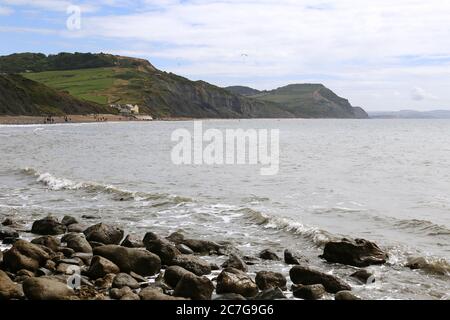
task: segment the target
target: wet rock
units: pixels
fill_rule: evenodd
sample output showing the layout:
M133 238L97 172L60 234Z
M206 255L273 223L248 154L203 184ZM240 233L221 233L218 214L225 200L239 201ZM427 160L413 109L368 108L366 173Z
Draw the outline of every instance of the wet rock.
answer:
M99 288L101 290L108 289L112 287L112 283L116 275L111 273L106 275L102 278L97 278L99 279L95 280L95 286Z
M134 293L130 293L125 295L119 300L128 301L136 301L140 300L140 299L139 295L138 295Z
M375 278L373 274L364 269L361 269L350 275L352 277L358 279L361 283L366 284L371 284L375 282Z
M11 226L15 224L15 222L10 218L6 218L2 223L3 226Z
M31 241L31 243L44 246L49 248L54 251L57 251L61 244L60 240L57 238L53 236L41 236L43 237L36 238Z
M276 253L269 249L266 249L259 253L259 258L263 259L264 260L278 261L281 260L277 255Z
M116 227L108 225L103 223L98 224L90 227L84 231L85 236L88 241L93 241L102 243L106 245L112 244L116 245L120 243L124 235L124 231Z
M258 292L258 288L255 282L245 273L240 270L232 268L225 268L220 274L217 279L217 286L216 291L218 294L229 293L236 293L241 295L245 297L252 297L256 296Z
M75 273L77 269L78 270L79 270L79 266L71 264L61 263L57 265L56 272L60 274L71 275Z
M309 285L322 284L325 288L327 292L332 293L336 293L340 291L347 290L351 290L351 288L348 284L334 276L327 274L321 272L316 270L305 267L299 266L294 266L290 271L290 277L293 283L296 284Z
M144 246L143 241L142 241L131 235L127 235L125 239L122 241L121 246L129 248L143 248Z
M186 239L183 234L179 233L180 232L176 232L165 238L176 244L183 244L190 248L194 253L205 254L221 254L223 247L219 244L215 242L206 240L190 239Z
M214 286L212 282L206 277L200 277L193 274L188 273L183 276L179 281L174 291L174 296L189 298L193 300L211 300L212 294L214 290Z
M253 299L254 300L283 300L288 298L286 297L281 289L277 287L278 288L271 288L263 291L257 294Z
M6 238L17 238L19 237L19 233L15 230L7 226L4 226L0 225L0 240L4 240Z
M372 265L378 265L386 263L388 255L378 247L375 243L361 239L351 240L347 239L343 239L339 242L330 242L325 245L324 254L320 257L332 263L339 263L359 267L366 267Z
M140 286L138 282L130 275L125 273L119 273L114 279L112 285L113 288L116 288L120 289L124 287L128 287L132 289L138 289Z
M100 220L101 218L100 216L90 215L82 215L82 217L80 218L87 220Z
M164 277L164 282L170 286L170 287L175 288L182 277L188 274L193 274L193 273L179 266L171 266L165 270Z
M17 276L34 277L35 275L34 273L28 270L24 269L21 270L20 270L16 273L16 277Z
M85 265L90 265L91 263L92 257L93 259L93 254L91 253L86 253L76 252L78 253L74 253L72 256L73 259L81 259Z
M60 265L62 263L72 265L78 266L82 266L84 263L82 259L74 257L70 258L66 258L60 259L57 261Z
M54 271L56 270L56 264L55 262L51 260L47 260L44 265L44 268L49 270L53 272Z
M102 278L108 274L116 274L120 272L119 268L116 264L109 260L103 257L99 256L94 256L91 263L89 270L88 269L88 274L90 278L95 279Z
M0 270L0 301L5 300L17 299L21 299L24 298L24 294L21 285L14 283L4 271Z
M3 239L2 243L5 245L11 245L15 243L17 241L21 239L17 238L15 238L7 237Z
M143 283L148 281L144 278L146 277L142 277L142 276L137 274L133 272L128 273L137 281L139 282L137 283Z
M210 264L206 261L202 259L195 256L189 255L178 255L173 259L172 264L172 265L179 266L193 273L198 276L200 276L207 275L211 273L211 268Z
M111 298L116 300L120 300L123 296L131 294L133 294L133 292L131 289L131 288L124 286L126 287L116 288L111 288L109 292Z
M210 266L212 271L216 271L220 270L220 268L217 264L213 263L211 263Z
M284 252L284 260L286 264L291 265L300 265L300 263L298 259L294 256L292 252L287 249Z
M156 255L144 249L127 248L116 245L101 246L103 247L94 248L94 254L104 257L112 261L120 268L121 272L128 273L132 271L142 276L152 276L160 272L161 266L161 259Z
M234 268L242 271L247 272L248 270L247 264L237 255L235 254L231 254L228 259L228 260L223 263L221 267L224 268Z
M360 298L354 295L354 294L349 291L341 291L335 294L335 300L344 301L350 301L357 300L361 300Z
M159 256L163 264L167 265L171 265L173 260L176 256L181 255L181 252L169 241L165 239L157 239L155 240L150 240L144 241L146 249L151 252Z
M87 228L83 225L79 224L72 224L68 226L67 227L67 232L74 233L83 233L83 231Z
M319 300L325 295L326 291L324 286L320 284L313 285L309 285L293 284L292 289L294 297L306 300Z
M42 267L42 268L37 269L35 273L37 277L41 277L48 276L52 275L52 271L46 268Z
M250 266L259 264L260 263L260 259L256 257L252 256L245 256L242 258L246 264Z
M87 240L82 234L74 233L69 233L64 236L61 241L66 243L67 247L75 251L75 252L86 253L92 253L93 250L90 244Z
M246 298L239 294L232 293L228 293L226 294L218 295L212 300L229 301L243 301L247 300Z
M78 224L78 222L76 218L69 216L64 216L61 222L63 225L68 226L75 224Z
M49 254L39 246L28 242L23 240L18 240L20 241L15 242L12 248L3 254L3 264L6 269L15 272L24 269L32 271L36 271L39 267L44 265L46 261L50 259Z
M60 252L66 257L69 258L71 258L75 252L73 249L66 247L61 247L57 250Z
M188 254L186 255L194 254L194 251L186 245L179 243L181 244L177 244L176 247L182 254Z
M150 301L155 300L159 301L178 300L185 300L184 298L176 297L174 297L164 294L162 288L148 287L144 289L139 293L139 296L141 300Z
M100 242L93 241L89 241L89 243L93 249L99 247L105 246L106 245Z
M76 298L74 291L68 287L66 283L50 278L44 277L38 278L29 278L23 282L23 289L26 296L29 300L70 300Z
M46 217L46 218L39 220L38 220L33 223L31 232L35 234L42 235L57 235L64 234L66 231L66 226L60 223L53 217Z
M282 274L274 272L266 271L261 271L256 274L255 282L260 290L265 290L273 288L279 288L282 290L286 290L286 283L287 283L286 279Z

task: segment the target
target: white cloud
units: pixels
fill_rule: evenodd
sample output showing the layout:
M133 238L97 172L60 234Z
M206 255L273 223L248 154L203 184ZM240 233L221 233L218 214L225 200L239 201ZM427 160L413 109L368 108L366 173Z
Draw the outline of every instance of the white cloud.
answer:
M3 15L11 15L14 11L14 10L8 7L6 7L0 6L0 16Z
M429 99L433 100L436 100L437 98L437 97L429 93L424 89L420 87L416 87L412 89L411 94L411 98L416 101L420 101Z

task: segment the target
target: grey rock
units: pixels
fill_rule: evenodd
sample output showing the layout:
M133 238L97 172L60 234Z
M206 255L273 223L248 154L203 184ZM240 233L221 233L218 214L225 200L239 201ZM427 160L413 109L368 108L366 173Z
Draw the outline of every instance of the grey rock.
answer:
M128 287L132 289L138 289L140 286L138 282L130 275L125 273L120 273L118 274L117 274L113 281L112 286L113 288L117 288L120 289L124 287Z
M264 260L278 261L281 260L277 255L276 253L269 249L265 249L259 253L259 258L263 259Z
M91 263L88 273L89 277L93 279L97 279L105 277L108 274L116 274L120 272L119 268L116 264L109 260L103 257L99 256L94 256Z
M278 288L271 288L263 291L257 294L253 299L254 300L284 300L288 298L283 294L283 292L280 288L276 287Z
M177 244L176 247L182 254L188 254L186 255L193 254L194 254L194 251L186 245L181 243L179 244Z
M298 298L306 300L319 300L325 295L326 291L324 286L320 284L312 285L306 285L296 284L292 286L293 295L297 298Z
M356 278L360 282L363 284L371 284L375 282L375 278L373 274L364 269L361 269L350 275L351 277Z
M238 255L234 254L230 254L230 255L227 261L224 262L221 267L224 268L233 268L246 272L248 271L248 269L247 265Z
M83 231L87 228L84 225L80 224L72 224L68 226L67 227L67 232L74 233L83 233Z
M361 239L351 240L347 239L343 239L338 242L330 242L325 245L324 252L321 257L327 261L333 263L340 263L345 265L349 265L357 267L366 267L372 265L378 265L386 263L388 255L378 247L375 243Z
M125 239L122 241L121 246L123 246L129 248L143 248L144 246L143 241L140 240L131 235L127 235Z
M172 266L168 268L167 268L164 273L164 279L165 283L169 285L170 287L175 288L182 277L188 274L193 274L193 273L179 266Z
M14 229L7 226L4 226L0 225L0 240L4 240L6 238L17 238L19 237L19 233L15 230Z
M280 273L273 272L267 271L261 271L256 274L255 282L260 290L265 290L273 288L279 288L282 290L286 290L286 284L287 282L285 277Z
M53 217L46 217L46 218L39 220L38 220L33 223L31 232L35 234L42 235L57 235L64 234L66 231L66 226L60 223Z
M231 293L236 293L241 295L245 297L252 297L256 296L258 292L258 288L255 282L245 273L240 270L232 268L225 268L220 274L217 279L217 286L216 291L218 294Z
M160 272L161 266L161 261L158 256L144 249L128 248L115 245L108 245L100 247L94 248L94 254L104 257L112 261L120 268L121 272L127 273L134 272L142 276L152 276Z
M69 216L64 216L61 222L63 225L68 226L75 224L78 224L78 222L76 218Z
M120 243L124 235L124 231L116 227L108 225L103 223L100 223L90 227L84 231L85 236L88 241L93 241L102 243L106 245L112 244L116 245Z
M64 236L61 241L66 243L68 248L70 248L75 251L74 252L86 253L90 253L94 252L90 244L87 240L82 234L74 233L69 233Z
M157 239L155 240L144 240L144 243L147 250L159 256L163 264L168 265L172 264L173 259L182 253L169 241L165 239Z
M349 291L341 291L335 294L335 300L344 301L350 301L357 300L361 300L360 298L354 295L354 294Z
M292 252L287 249L284 252L284 260L286 264L291 265L300 265L300 263L298 259L294 256Z
M173 259L172 264L173 265L179 266L193 273L198 276L200 276L207 275L211 273L211 268L210 264L206 261L202 259L192 255L178 255Z
M179 281L174 291L174 296L189 298L193 300L211 300L212 294L214 290L214 286L212 282L206 277L200 277L193 274L185 274Z
M321 272L316 270L305 267L299 266L294 266L290 271L290 278L294 284L299 284L308 285L321 284L325 287L326 291L330 293L336 293L340 291L347 290L351 290L351 288L348 284L334 276L327 274Z

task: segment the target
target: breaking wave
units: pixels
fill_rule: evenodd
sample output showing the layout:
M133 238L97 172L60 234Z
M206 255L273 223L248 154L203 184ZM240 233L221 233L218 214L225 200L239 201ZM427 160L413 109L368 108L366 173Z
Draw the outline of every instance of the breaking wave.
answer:
M447 260L443 259L419 257L410 257L408 259L407 266L415 269L419 269L428 273L437 275L450 276L450 264Z
M149 193L132 191L120 189L114 186L110 185L101 184L93 182L76 182L69 179L56 177L49 173L41 173L34 169L30 168L27 168L21 171L27 175L36 177L36 181L46 186L50 190L54 191L69 190L82 190L91 193L101 193L113 195L115 200L126 201L134 200L137 201L144 201L166 199L172 203L192 202L193 200L189 198L166 194L156 193Z
M306 238L310 240L315 244L319 246L324 246L327 242L338 239L328 232L314 227L307 226L299 222L290 219L278 217L271 216L255 210L248 208L244 208L236 211L243 214L251 221L265 228L272 229L276 229L292 233Z

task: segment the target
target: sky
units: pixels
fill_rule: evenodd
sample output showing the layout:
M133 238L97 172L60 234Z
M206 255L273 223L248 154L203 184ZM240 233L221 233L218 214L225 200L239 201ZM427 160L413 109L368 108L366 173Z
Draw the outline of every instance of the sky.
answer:
M272 89L293 83L322 83L353 104L369 111L450 109L450 0L240 0L101 0L95 1L73 0L0 0L0 56L18 52L42 52L48 54L63 52L103 52L145 58L158 68L196 80L204 80L220 86L243 85L259 89Z

